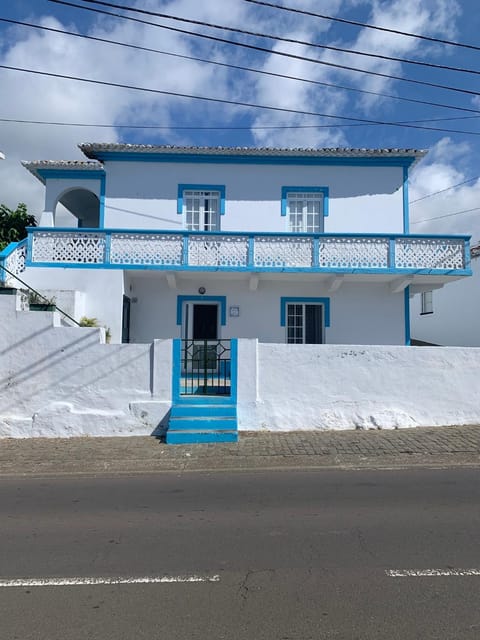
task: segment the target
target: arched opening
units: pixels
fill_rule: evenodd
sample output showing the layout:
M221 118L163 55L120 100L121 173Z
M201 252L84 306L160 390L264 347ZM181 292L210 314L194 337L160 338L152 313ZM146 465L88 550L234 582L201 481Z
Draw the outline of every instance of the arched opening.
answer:
M55 210L55 226L74 226L86 228L98 228L100 225L100 202L98 196L92 192L84 188L79 188L75 187L67 190L59 196Z

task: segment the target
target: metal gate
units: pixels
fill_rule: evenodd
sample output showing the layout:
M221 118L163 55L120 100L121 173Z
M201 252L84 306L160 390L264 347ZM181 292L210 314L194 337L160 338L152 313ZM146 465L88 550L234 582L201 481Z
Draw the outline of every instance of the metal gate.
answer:
M214 395L231 396L231 369L232 355L231 340L181 339L181 375L180 394L184 396Z

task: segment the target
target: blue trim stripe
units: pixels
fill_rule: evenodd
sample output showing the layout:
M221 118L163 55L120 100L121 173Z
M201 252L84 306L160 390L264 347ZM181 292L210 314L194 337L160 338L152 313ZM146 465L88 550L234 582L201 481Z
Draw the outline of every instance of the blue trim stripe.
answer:
M171 153L160 152L156 153L101 151L96 151L92 156L101 161L140 162L196 163L207 164L243 164L280 165L355 166L371 166L390 167L395 166L399 167L412 165L418 158L407 156L385 157L353 157L288 155L284 156L262 156L229 154L223 155L215 155Z
M464 253L465 259L465 269L471 270L471 252L468 240L465 240L465 249Z
M325 327L330 327L330 298L326 297L281 297L280 302L280 322L281 326L286 326L286 312L287 304L293 303L306 304L322 304L324 307L324 321Z
M45 180L48 179L73 179L96 180L105 176L105 171L101 169L95 170L73 170L63 169L65 170L55 169L41 168L36 170L36 173Z
M405 343L407 346L411 346L410 322L410 288L407 286L404 291L404 306L405 328Z
M403 230L404 234L409 234L409 197L408 182L409 178L408 173L408 167L404 166L403 169Z
M177 306L176 325L182 325L183 305L184 301L191 302L200 301L217 302L220 304L221 312L221 325L226 326L226 296L218 296L196 295L177 295Z
M230 393L230 401L236 404L237 400L238 378L238 339L234 338L230 341L231 373L231 378L230 382L231 386Z
M172 403L175 404L180 401L181 367L181 339L175 338L172 342Z
M184 191L190 191L188 190L199 191L218 191L220 194L220 215L225 215L225 209L226 189L225 185L190 184L178 184L177 207L177 214L183 214L183 197Z
M143 270L183 272L219 272L272 273L314 273L386 275L423 275L446 276L472 276L472 269L420 269L408 268L402 269L398 268L342 268L338 267L328 268L303 267L295 268L271 267L249 267L237 268L229 266L207 266L193 267L178 265L109 264L104 262L92 263L48 262L34 262L30 259L26 259L25 267L93 269L114 269L145 271Z
M104 173L101 177L100 182L99 215L99 228L105 228L105 206L106 184L106 176Z
M283 186L281 190L281 216L287 216L288 205L287 198L288 193L323 193L323 216L326 217L329 215L329 191L328 187L312 186Z

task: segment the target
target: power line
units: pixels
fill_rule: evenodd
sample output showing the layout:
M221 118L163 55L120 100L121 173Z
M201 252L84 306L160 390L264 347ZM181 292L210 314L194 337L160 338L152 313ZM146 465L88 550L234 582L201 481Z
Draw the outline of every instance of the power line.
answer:
M185 18L170 14L147 10L120 4L112 3L100 0L82 0L83 2L132 12L192 24L234 33L285 42L292 44L296 44L338 52L391 61L457 72L480 75L480 71L476 70L443 65L422 61L408 59L361 51L343 48L335 46L315 43L242 29L198 20ZM51 2L57 2L57 0L48 0Z
M441 219L449 217L456 216L461 214L468 213L475 211L480 210L480 207L475 207L475 208L459 211L439 216L424 219L416 221L409 223L412 225L418 224L429 221Z
M329 16L308 11L284 6L260 0L243 0L250 3L269 7L328 20L381 31L437 43L479 51L480 47L466 43L461 43L444 39L427 36L380 26L347 19Z
M64 79L110 87L139 91L161 95L197 100L212 103L217 103L271 111L336 119L339 120L398 127L410 128L433 131L438 131L452 133L458 133L466 135L480 135L480 132L472 132L434 127L428 127L415 124L396 123L392 122L372 120L350 116L342 116L310 111L306 111L268 105L264 105L204 96L199 96L195 95L123 84L97 80L68 75L29 69L5 65L0 65L3 69L43 76Z
M446 188L433 192L422 197L409 202L410 205L414 204L418 202L436 195L445 192L454 188L474 181L480 179L480 175L450 186Z
M384 73L367 70L299 55L270 49L250 44L239 42L186 30L171 26L159 24L133 17L110 12L96 8L78 5L66 0L48 0L51 2L80 9L148 25L148 26L155 27L200 38L257 51L263 52L269 54L313 63L338 69L354 72L401 81L417 85L426 86L475 96L480 95L480 93L472 90L402 77Z
M95 128L105 128L150 130L213 131L242 131L259 130L320 129L325 128L373 126L381 126L376 123L351 123L319 125L320 124L304 125L276 125L254 126L205 126L149 125L106 123L86 123L51 121L22 119L4 118L0 117L0 123L27 124ZM440 118L431 120L419 120L401 121L389 124L401 125L425 122L433 122L449 120L466 119L464 118ZM458 184L463 184L475 180L473 179ZM410 205L418 201L417 200L409 202ZM470 116L469 118L478 118L479 116ZM444 191L454 187L450 187ZM430 196L423 196L426 198Z
M231 64L188 55L169 52L114 40L69 31L0 17L0 22L23 26L45 31L114 45L157 54L205 63L268 76L297 81L314 85L355 92L423 105L449 109L472 113L480 113L480 110L471 108L451 105L401 96L377 92L304 78L267 71L244 66Z
M189 126L177 125L139 124L128 124L85 122L61 122L54 120L32 120L13 118L0 118L0 122L15 124L29 124L48 125L60 127L90 127L94 129L154 129L180 131L243 131L281 129L331 129L337 127L371 127L380 125L374 122L370 123L357 122L338 124L295 124L275 125L253 126L219 126L215 125L205 126L187 125ZM446 120L466 120L472 118L479 118L480 116L468 116L459 118L436 118L429 120L402 120L389 124L402 125L414 124L422 122L443 122ZM469 178L471 179L441 190L446 191L467 183L477 179L478 178ZM413 200L408 204L414 204L414 203L441 192L437 191L417 200Z

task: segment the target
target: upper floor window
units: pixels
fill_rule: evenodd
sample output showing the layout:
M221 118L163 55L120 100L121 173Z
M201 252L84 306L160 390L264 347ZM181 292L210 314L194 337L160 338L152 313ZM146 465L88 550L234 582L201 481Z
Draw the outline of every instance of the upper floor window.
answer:
M282 187L282 215L287 216L288 224L287 223L288 231L292 233L318 233L323 232L324 226L324 216L328 215L328 189L325 187Z
M215 191L184 191L184 197L185 219L186 229L194 231L214 231L219 230L219 193Z
M223 215L225 211L225 187L218 185L179 185L178 190L178 199L177 212L184 215L184 225L187 230L194 231L216 231L220 230L220 215Z

